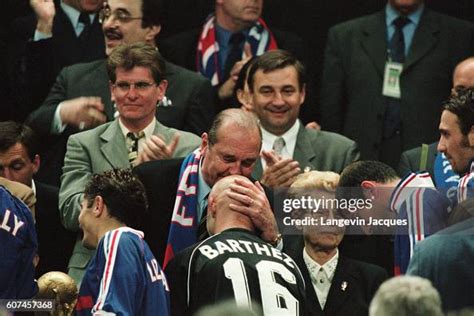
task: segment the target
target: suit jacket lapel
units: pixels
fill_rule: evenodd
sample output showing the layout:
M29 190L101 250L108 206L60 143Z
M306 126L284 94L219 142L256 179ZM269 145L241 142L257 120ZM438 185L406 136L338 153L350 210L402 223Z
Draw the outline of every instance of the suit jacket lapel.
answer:
M59 23L54 22L53 27L53 32L55 37L61 34L61 38L62 37L76 38L76 35L74 27L70 19L69 18L60 6L56 6L56 15Z
M361 42L363 48L374 64L375 67L380 74L383 75L387 54L387 41L386 32L385 15L384 11L380 11L369 18L366 22L363 28L363 36Z
M328 315L336 315L339 308L344 305L346 300L350 297L352 292L354 288L355 279L351 272L351 267L346 263L345 258L339 255L338 263L331 285L324 311Z
M156 121L156 123L155 128L153 133L154 135L158 135L163 139L166 144L168 144L171 142L172 138L174 135L174 133L168 129L165 125L162 124L158 121Z
M311 162L317 155L314 149L311 144L310 140L304 126L300 124L299 130L297 135L296 144L293 156L293 159L299 162L301 170L304 170L307 166L312 170L316 168Z
M432 14L430 14L429 10L425 8L419 24L415 32L412 43L405 61L404 67L404 71L406 71L424 56L431 51L436 44L438 40L439 31L439 25L435 20Z
M102 142L100 150L105 158L110 164L113 168L129 168L130 166L128 159L128 155L124 136L123 135L118 123L118 120L114 120L108 127L100 136L101 142Z
M302 251L301 251L293 257L299 268L304 279L306 291L306 310L308 311L308 315L323 315L323 310L322 310L311 280L309 272L303 258Z

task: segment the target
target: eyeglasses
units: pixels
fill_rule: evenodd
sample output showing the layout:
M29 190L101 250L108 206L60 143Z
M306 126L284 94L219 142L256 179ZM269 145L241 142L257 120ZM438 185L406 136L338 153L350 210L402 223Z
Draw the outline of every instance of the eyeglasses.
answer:
M148 90L153 86L157 84L156 83L152 83L141 81L138 82L133 83L125 82L118 82L114 84L113 83L113 87L118 89L120 92L125 93L129 92L132 86L138 92L144 92Z
M121 23L127 23L133 20L139 20L143 18L141 17L132 17L128 12L121 10L117 10L113 12L111 10L109 7L104 7L106 8L102 8L99 12L99 23L103 23L108 20L112 15L114 19L115 20Z

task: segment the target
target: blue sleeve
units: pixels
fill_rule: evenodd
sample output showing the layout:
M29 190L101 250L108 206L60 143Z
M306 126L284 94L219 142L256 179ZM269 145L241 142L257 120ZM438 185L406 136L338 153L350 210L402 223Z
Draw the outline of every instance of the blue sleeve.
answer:
M128 234L117 229L106 234L102 248L98 251L102 251L105 258L104 267L100 285L98 297L92 310L93 313L100 310L125 315L135 315L143 296L143 289L146 283L144 276L140 271L141 263L140 254L134 241Z

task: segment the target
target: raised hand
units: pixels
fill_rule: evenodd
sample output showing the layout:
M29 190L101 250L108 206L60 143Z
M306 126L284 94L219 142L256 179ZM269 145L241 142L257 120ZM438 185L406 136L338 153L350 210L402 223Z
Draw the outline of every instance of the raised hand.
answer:
M52 34L53 19L56 13L54 2L53 0L30 0L30 5L35 13L38 21L36 29L40 32L46 34Z

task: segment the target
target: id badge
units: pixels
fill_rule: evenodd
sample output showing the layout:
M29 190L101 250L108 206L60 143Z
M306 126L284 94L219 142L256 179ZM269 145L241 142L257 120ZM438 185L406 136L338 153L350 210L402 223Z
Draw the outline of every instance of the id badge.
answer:
M387 61L385 67L383 90L382 95L386 96L399 99L401 98L400 79L401 74L403 69L403 64L394 62Z

